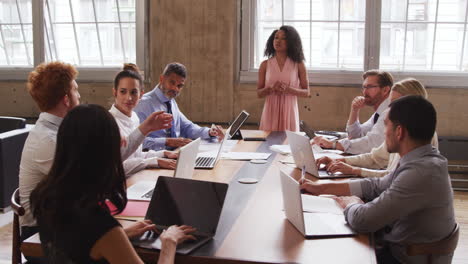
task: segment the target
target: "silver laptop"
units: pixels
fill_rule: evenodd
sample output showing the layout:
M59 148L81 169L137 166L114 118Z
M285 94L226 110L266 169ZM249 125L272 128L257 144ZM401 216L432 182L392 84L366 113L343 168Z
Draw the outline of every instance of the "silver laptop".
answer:
M321 179L342 178L347 178L360 177L357 175L352 174L334 173L330 173L324 169L320 169L317 167L315 158L313 152L312 147L307 136L303 136L291 131L286 131L288 140L296 167L301 169L304 167L306 168L306 172L316 177Z
M145 217L153 222L159 230L167 229L170 225L189 225L197 229L194 235L197 240L190 240L177 245L177 253L183 254L187 254L213 239L215 235L227 192L229 184L161 176L158 179L155 189L155 194L152 198ZM158 238L157 234L153 232L148 232L139 238L131 240L133 244L141 247L155 249L161 249L161 242Z
M216 155L217 156L205 156L202 152L196 159L195 164L195 168L198 169L213 169L220 158L222 150L224 144L230 137L230 131L232 126L230 126L227 130L225 134L225 136L221 142L220 146Z
M174 173L174 177L179 178L183 178L192 179L195 165L195 159L196 159L201 139L196 139L190 143L180 148L179 155L177 162L176 168ZM155 181L139 181L127 189L127 196L128 200L150 201L152 196L155 184Z
M352 230L346 222L343 213L339 214L335 213L335 208L329 208L331 212L327 212L323 208L323 204L317 204L317 212L312 212L308 211L304 212L299 183L294 179L282 171L280 173L283 201L285 213L287 218L299 232L301 232L305 238L339 237L356 235L356 232ZM314 205L308 207L313 209ZM331 199L329 198L321 198L324 199Z

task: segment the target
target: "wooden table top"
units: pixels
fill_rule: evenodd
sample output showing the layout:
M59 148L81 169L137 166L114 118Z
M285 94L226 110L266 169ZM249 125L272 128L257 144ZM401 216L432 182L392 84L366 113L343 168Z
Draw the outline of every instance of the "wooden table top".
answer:
M279 172L281 170L288 173L296 179L300 179L300 170L296 169L291 164L286 165L279 162L285 156L272 154L267 164L253 164L247 161L220 160L213 170L195 170L193 179L229 183L230 186L216 235L213 241L187 256L176 256L176 263L313 263L376 263L375 252L368 235L360 235L353 237L318 239L305 239L286 218L283 209ZM273 144L284 144L285 134L276 132L269 135L266 142L257 141L249 142L240 141L231 151L258 152L267 152L269 145ZM126 185L130 186L139 180L156 180L159 175L172 176L174 172L169 170L150 169L142 171L129 178ZM42 256L38 234L23 242L22 247L23 254L30 256ZM156 262L158 251L137 248L137 251L146 262ZM241 184L236 180L241 177L254 177L260 180L257 184ZM242 131L247 137L266 136L270 133L261 131ZM307 175L311 180L318 180L312 176ZM121 221L124 226L130 222Z

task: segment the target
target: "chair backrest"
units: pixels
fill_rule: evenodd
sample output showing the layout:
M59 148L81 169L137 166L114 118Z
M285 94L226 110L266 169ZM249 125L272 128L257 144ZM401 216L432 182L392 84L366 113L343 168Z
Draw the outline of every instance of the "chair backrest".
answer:
M25 128L26 122L27 121L23 118L12 117L0 116L0 133L2 133L13 130L18 129Z
M17 264L21 263L22 259L21 252L20 246L21 248L20 233L19 216L23 216L25 213L25 209L20 205L19 189L16 189L13 194L11 198L11 206L14 212L13 226L12 245L12 262L13 264Z
M445 255L450 254L454 252L457 246L459 238L459 225L456 223L455 227L449 235L445 238L439 241L428 243L415 244L407 246L406 251L407 255L409 256L424 255L428 255L428 261L430 264L432 255Z

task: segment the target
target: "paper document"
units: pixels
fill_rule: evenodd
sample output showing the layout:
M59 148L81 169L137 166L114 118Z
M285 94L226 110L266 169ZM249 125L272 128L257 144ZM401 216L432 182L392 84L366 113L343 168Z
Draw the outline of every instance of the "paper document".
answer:
M255 159L264 160L268 159L271 154L272 153L267 153L249 152L227 152L221 154L221 158L225 159L236 160L250 160Z
M324 213L329 213L334 214L343 215L343 210L334 199L326 197L315 196L313 195L303 194L301 195L303 206L303 211L305 212Z
M289 154L291 153L291 149L289 145L272 145L271 147L270 145L270 150L277 152L284 155Z

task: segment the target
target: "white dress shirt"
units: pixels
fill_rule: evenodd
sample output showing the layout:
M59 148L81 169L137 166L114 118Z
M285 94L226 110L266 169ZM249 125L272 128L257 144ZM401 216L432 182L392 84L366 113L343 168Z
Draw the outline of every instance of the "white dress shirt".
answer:
M348 125L346 129L348 134L348 138L342 139L338 141L343 147L345 152L352 154L360 154L370 152L374 148L379 146L383 143L385 139L384 130L384 121L388 112L387 110L390 103L390 98L387 98L380 104L376 111L365 123L361 124L358 120L354 123L350 125ZM374 125L374 118L375 114L379 114L379 117L376 123Z
M113 105L109 111L114 117L119 127L120 131L121 137L126 139L128 145L132 145L131 147L126 147L131 149L134 148L133 144L137 143L139 145L133 153L129 155L127 159L123 159L123 164L125 172L127 177L137 172L146 168L153 167L158 167L158 158L164 157L164 151L155 151L151 150L147 152L142 152L142 141L135 141L128 137L135 133L136 129L141 135L141 133L138 127L140 123L138 117L135 112L132 112L131 118L124 114Z
M56 141L58 129L63 119L60 117L44 112L40 114L35 126L31 130L25 142L21 158L19 177L19 183L20 201L25 210L25 215L20 218L20 226L36 226L36 222L32 215L30 208L30 202L29 198L31 193L37 185L49 172L53 162L55 153Z

